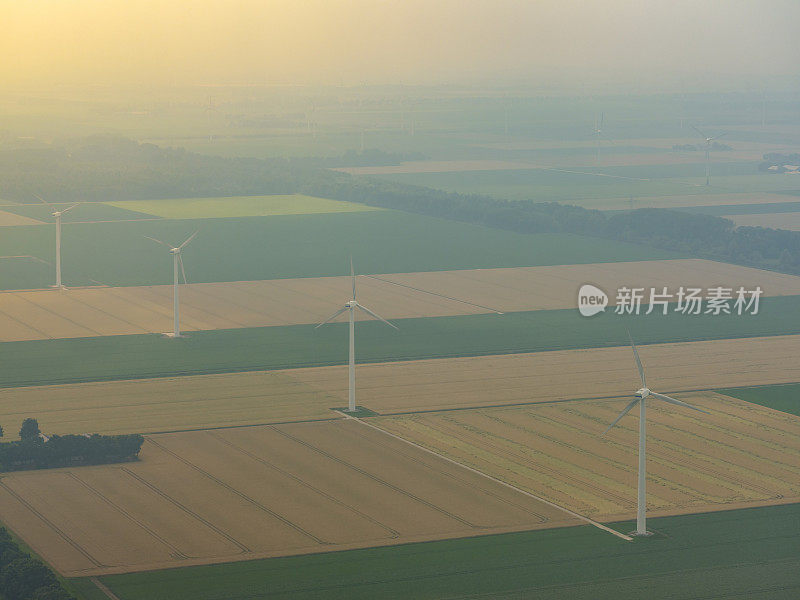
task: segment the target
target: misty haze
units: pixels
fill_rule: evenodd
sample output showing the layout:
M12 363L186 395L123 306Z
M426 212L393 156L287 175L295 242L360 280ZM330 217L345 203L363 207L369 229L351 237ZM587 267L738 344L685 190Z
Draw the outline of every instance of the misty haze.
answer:
M793 0L537 0L266 0L0 1L0 434L0 600L467 599L794 599L800 590L800 128L800 4Z

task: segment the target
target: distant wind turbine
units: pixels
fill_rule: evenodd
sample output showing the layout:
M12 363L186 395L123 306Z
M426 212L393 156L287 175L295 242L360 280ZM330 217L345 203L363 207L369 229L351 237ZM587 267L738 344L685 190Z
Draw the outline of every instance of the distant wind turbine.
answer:
M723 133L713 137L708 136L696 127L697 126L692 125L693 129L699 133L705 140L706 148L705 152L706 162L706 185L708 186L710 182L710 150L712 141L713 141L727 134Z
M601 113L599 123L596 119L594 130L596 145L595 159L596 163L599 159L600 139L602 132L603 123L604 119L604 113Z
M55 220L56 231L55 234L55 258L56 280L54 288L61 289L66 289L62 283L61 250L61 233L62 215L79 205L76 203L63 210L56 210L54 206L39 196L34 196L54 211L51 213Z
M689 408L707 414L707 412L682 401L654 392L647 388L644 370L632 337L628 334L641 380L642 386L634 395L635 399L625 407L619 415L603 433L603 437L611 429L632 409L638 404L640 408L639 419L638 483L637 502L637 528L634 535L641 536L649 535L646 529L646 457L645 453L646 443L646 398L651 397L676 405Z
M170 252L173 256L174 283L173 284L173 304L174 311L173 328L173 332L165 334L169 337L177 338L181 337L180 330L179 305L179 267L185 284L187 282L181 254L182 250L193 240L198 233L196 230L189 238L184 241L181 245L174 247L160 240L149 236L145 236L146 238L156 242L170 249Z
M356 299L356 286L352 260L351 258L350 263L351 269L352 299L345 303L345 305L320 324L315 327L318 328L331 321L346 311L349 311L349 390L348 407L347 412L355 412L356 408L355 393L355 356L354 354L355 310L359 309L376 319L397 330L398 328L366 307L358 303Z

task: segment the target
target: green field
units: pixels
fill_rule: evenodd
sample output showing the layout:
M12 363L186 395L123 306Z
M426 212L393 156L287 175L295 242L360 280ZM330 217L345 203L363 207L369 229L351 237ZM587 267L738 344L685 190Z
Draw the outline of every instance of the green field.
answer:
M262 216L292 215L326 213L357 212L381 209L361 204L295 194L285 195L250 196L215 198L191 198L108 202L104 204L115 207L170 219L197 219Z
M788 413L800 416L800 384L785 384L783 385L771 385L743 388L724 389L718 390L720 393Z
M705 186L705 165L664 165L605 168L559 166L559 170L531 169L514 170L395 174L372 176L380 179L468 194L480 194L513 200L556 201L584 206L591 208L594 200L598 199L680 195L698 195L697 205L702 205L702 195L741 192L783 192L797 189L797 181L790 178L757 173L755 163L751 169L751 174L743 173L738 163L719 165L712 165L711 185Z
M167 249L144 237L150 236L176 246L197 230L200 235L182 252L189 283L344 275L349 269L348 256L352 255L358 273L383 273L661 259L680 257L674 253L631 244L565 234L523 234L389 210L346 213L186 220L161 219L150 221L64 224L63 231L63 269L65 285L86 285L92 280L114 286L162 284L172 283L172 261ZM38 226L5 227L0 242L0 255L32 255L51 262L54 251L54 229ZM0 284L5 290L48 286L54 276L44 276L39 266L27 272L20 268Z
M472 598L602 600L745 598L759 600L790 600L800 596L800 504L653 519L648 522L658 536L629 543L590 526L585 526L267 560L104 577L101 581L123 600L288 600L293 599ZM70 580L78 590L87 590L85 600L97 599L88 580ZM621 522L616 529L628 532L634 524Z
M686 316L680 315L620 316L609 313L588 319L580 316L576 310L560 310L395 320L399 330L395 331L376 321L360 322L357 326L356 358L360 363L528 352L627 345L626 327L630 328L638 344L800 333L800 323L787 323L785 315L800 312L800 295L763 299L759 314L754 316ZM139 335L0 343L0 387L24 385L288 368L347 363L347 324L339 323L317 329L312 325L303 325L193 332L181 340L165 339L158 335Z
M62 224L92 221L125 221L157 218L152 215L130 209L134 207L116 207L106 203L90 202L84 202L62 215ZM42 204L11 204L0 206L1 210L40 220L51 225L55 221L52 216L53 208ZM63 210L71 207L75 203L52 203L57 210Z

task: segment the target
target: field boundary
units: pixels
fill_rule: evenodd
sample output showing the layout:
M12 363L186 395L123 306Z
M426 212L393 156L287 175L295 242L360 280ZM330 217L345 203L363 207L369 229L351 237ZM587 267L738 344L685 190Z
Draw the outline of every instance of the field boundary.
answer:
M492 481L568 514L584 522L627 541L632 542L633 538L585 516L554 503L499 479L491 476L475 468L468 466L416 443L367 422L359 418L351 416L344 412L340 412L345 418L353 420L393 438L403 442L416 448L483 477Z

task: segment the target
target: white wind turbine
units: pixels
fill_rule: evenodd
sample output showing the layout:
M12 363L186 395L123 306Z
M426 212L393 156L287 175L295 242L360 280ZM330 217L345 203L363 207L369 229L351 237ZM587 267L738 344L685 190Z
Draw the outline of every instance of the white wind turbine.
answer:
M352 257L350 262L351 270L352 294L352 299L345 303L346 304L327 319L315 327L318 328L334 319L346 311L349 311L349 399L347 412L355 412L356 408L355 395L355 367L354 344L354 334L355 310L359 309L376 319L397 330L398 328L366 307L358 303L356 299L356 286L352 260Z
M697 128L696 126L692 125L693 129L699 133L705 140L706 147L705 151L706 163L706 185L708 186L710 183L710 155L711 143L715 140L727 134L723 133L713 137L708 136Z
M596 163L599 159L600 139L601 136L604 118L604 113L601 113L599 121L595 120L595 125L594 130L596 145L595 159Z
M41 196L36 195L34 196L54 211L51 213L55 220L56 231L55 234L55 258L56 280L54 288L59 289L66 289L62 283L61 254L61 233L62 215L79 205L76 203L63 210L56 210L55 206L44 200Z
M646 398L651 397L673 404L685 407L707 414L707 412L682 401L654 392L647 388L644 371L634 341L628 333L638 370L640 375L642 386L635 394L635 399L625 407L619 415L603 433L603 437L611 429L632 409L638 404L640 408L639 419L638 483L637 504L637 528L633 535L642 536L650 535L646 529L646 456L645 452L646 444Z
M199 231L196 231L178 247L174 247L158 239L149 236L145 236L146 238L161 244L170 249L170 252L173 256L173 269L174 273L173 294L173 307L174 313L173 332L165 334L169 337L177 338L181 337L180 330L179 307L179 267L185 283L186 283L186 277L181 254L182 250L193 240Z

